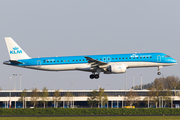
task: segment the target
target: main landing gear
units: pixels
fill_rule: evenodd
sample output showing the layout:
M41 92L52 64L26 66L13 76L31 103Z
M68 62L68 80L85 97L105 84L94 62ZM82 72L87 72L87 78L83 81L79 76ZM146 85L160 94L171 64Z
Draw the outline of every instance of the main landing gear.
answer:
M93 73L89 76L90 78L91 79L95 79L93 78L98 79L101 71L101 69L97 69L96 71L92 72ZM96 73L96 74L95 75L95 73Z
M90 79L95 79L93 78L98 79L99 78L99 74L92 74L88 77L90 77Z

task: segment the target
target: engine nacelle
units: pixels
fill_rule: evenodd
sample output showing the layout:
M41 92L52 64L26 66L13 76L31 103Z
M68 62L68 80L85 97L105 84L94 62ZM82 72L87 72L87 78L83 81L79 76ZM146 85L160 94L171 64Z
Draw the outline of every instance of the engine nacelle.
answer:
M126 69L126 65L124 64L115 64L108 66L107 71L103 73L108 74L112 74L125 73L127 68Z

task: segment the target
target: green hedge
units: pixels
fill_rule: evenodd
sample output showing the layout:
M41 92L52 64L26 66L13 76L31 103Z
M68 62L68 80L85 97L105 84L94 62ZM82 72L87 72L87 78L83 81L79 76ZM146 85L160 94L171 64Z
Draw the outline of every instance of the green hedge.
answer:
M101 109L95 108L45 108L47 109L40 108L36 108L32 109L28 108L24 109L13 109L1 108L0 111L0 115L164 115L162 114L169 115L175 115L180 114L180 109L162 108L148 108L150 109L142 108L131 109L121 108L99 108Z

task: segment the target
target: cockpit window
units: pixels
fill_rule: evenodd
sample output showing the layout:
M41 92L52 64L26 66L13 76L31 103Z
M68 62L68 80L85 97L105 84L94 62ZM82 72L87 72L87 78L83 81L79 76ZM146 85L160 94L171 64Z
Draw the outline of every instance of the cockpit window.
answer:
M165 58L170 57L169 55L165 55Z

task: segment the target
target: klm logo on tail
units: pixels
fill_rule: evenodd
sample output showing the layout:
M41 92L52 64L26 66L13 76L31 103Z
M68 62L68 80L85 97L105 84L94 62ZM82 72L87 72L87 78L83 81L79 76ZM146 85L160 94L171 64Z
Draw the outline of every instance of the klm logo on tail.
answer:
M19 50L19 47L14 47L12 51L10 51L10 54L22 54L22 50Z

